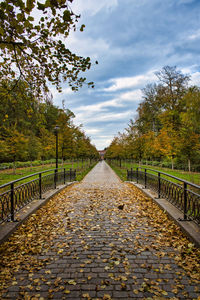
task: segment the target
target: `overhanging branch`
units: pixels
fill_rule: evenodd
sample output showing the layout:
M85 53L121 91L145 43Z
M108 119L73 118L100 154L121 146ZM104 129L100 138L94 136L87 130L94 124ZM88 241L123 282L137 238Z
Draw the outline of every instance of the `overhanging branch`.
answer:
M25 43L10 41L6 41L0 40L0 44L4 44L16 46L23 46L24 44Z

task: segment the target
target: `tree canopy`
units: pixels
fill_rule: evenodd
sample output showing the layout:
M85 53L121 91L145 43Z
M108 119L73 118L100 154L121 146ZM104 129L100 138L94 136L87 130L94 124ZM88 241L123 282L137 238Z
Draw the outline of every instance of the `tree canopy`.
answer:
M85 71L91 67L91 62L89 57L85 58L70 51L67 46L67 39L71 30L77 30L76 24L81 16L74 14L70 7L73 0L49 0L43 1L27 0L26 2L22 0L4 0L0 2L0 77L4 79L10 79L15 85L21 80L27 82L31 88L37 95L41 95L41 91L48 92L48 81L55 86L61 92L61 81L67 81L72 90L76 90L84 84L87 78L80 76L80 73ZM92 87L94 86L93 81L87 84ZM82 25L79 30L82 31L86 25Z
M96 149L91 143L90 139L86 135L80 126L75 126L73 123L74 113L67 109L56 107L51 100L40 102L32 93L26 82L22 81L19 81L17 89L7 93L10 84L13 84L8 81L3 81L0 87L0 96L1 100L0 105L0 162L28 161L39 160L37 159L47 160L55 157L55 134L54 129L57 124L59 126L58 141L59 158L65 159L72 158L89 158L98 157L99 155Z
M177 166L184 166L188 165L188 169L191 170L191 163L200 169L200 88L196 86L188 87L190 76L182 74L176 67L165 66L161 71L156 72L159 82L148 85L142 90L143 94L143 100L138 106L136 119L129 122L128 127L123 134L119 133L113 140L105 155L109 158L131 158L140 161L156 161L165 166L169 166L170 161L173 169L175 161Z

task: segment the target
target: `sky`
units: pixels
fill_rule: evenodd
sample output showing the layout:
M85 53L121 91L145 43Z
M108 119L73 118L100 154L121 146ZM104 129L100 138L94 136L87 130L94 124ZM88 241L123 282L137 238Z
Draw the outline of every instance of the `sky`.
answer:
M71 7L74 12L81 15L78 25L78 29L85 23L85 31L72 32L66 42L70 50L82 56L91 58L92 66L90 70L82 74L87 77L87 82L92 81L96 84L94 90L86 86L73 93L65 82L62 93L58 93L55 88L51 89L54 104L61 107L64 99L66 108L70 109L75 114L74 125L83 124L83 129L99 151L108 147L112 140L119 132L123 132L131 119L135 120L138 105L142 100L142 89L148 84L158 82L154 72L161 70L165 66L175 66L185 74L191 74L191 84L200 85L200 0L74 0ZM97 59L98 65L94 64Z

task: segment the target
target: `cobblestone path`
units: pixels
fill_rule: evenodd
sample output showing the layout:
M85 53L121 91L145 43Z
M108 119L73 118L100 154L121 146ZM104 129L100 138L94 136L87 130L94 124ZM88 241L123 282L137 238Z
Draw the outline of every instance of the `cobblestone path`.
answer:
M0 299L105 299L188 299L200 299L199 284L199 269L198 250L181 233L178 227L149 199L138 189L127 183L122 183L115 174L105 162L100 162L85 178L82 182L67 188L52 199L23 225L16 232L1 248L2 262L1 282L3 289Z

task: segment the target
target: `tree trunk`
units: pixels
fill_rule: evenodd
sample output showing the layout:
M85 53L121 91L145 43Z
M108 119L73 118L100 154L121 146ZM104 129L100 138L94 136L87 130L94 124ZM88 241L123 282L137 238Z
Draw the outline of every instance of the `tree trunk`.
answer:
M191 161L188 157L188 171L191 172Z
M173 157L171 161L172 163L172 170L174 170L174 161Z

